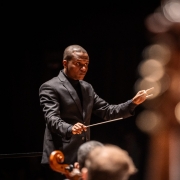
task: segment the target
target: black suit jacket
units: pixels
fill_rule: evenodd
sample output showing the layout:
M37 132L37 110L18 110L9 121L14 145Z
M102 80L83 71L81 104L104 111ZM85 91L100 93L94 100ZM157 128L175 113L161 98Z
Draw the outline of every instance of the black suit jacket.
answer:
M65 157L65 163L73 164L77 159L77 151L80 145L86 141L90 140L90 128L87 128L87 131L79 135L72 135L71 131L70 131L73 125L78 122L88 125L90 124L91 114L93 113L100 117L104 120L108 120L122 117L125 118L132 115L130 112L130 105L132 101L130 100L125 103L120 104L116 105L112 105L108 104L105 100L101 99L95 92L92 86L88 83L80 79L80 84L82 93L83 101L83 108L79 98L75 90L67 79L61 71L60 71L59 75L46 82L42 84L39 90L40 104L42 107L46 124L43 147L42 164L49 164L49 157L52 151L57 150L62 151Z

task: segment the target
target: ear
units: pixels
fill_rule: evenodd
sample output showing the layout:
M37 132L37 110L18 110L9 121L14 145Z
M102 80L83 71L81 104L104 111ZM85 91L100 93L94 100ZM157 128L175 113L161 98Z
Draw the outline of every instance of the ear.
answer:
M85 168L82 168L81 172L82 176L82 180L87 180L88 178L88 169L84 167Z
M66 68L67 68L67 60L63 60L63 67Z
M79 163L77 162L75 162L74 165L75 168L79 169Z

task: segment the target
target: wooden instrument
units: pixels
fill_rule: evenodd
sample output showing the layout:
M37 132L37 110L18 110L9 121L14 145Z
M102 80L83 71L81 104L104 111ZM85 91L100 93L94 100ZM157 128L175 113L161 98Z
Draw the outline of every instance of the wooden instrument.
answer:
M81 171L80 173L79 169L73 167L73 165L63 164L64 160L64 154L60 151L56 150L58 151L53 151L50 156L49 161L50 159L50 165L51 169L57 172L64 174L68 179L73 180L81 180Z

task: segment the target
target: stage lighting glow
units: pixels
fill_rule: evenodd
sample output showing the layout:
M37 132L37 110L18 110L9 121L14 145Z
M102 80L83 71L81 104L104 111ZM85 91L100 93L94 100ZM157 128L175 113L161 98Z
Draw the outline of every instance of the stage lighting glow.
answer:
M163 77L160 79L161 89L161 93L164 93L167 89L168 91L169 86L170 88L171 80L168 74L166 72Z
M180 123L180 102L178 102L175 108L175 116L178 122Z
M156 33L162 33L168 31L169 28L171 24L171 22L167 20L161 12L155 12L155 13L146 18L145 24L146 22L146 27L147 27L149 31Z
M178 1L171 1L170 3L170 1L166 3L163 8L164 15L169 21L174 22L180 22L180 2Z
M143 52L143 55L145 59L155 59L163 65L167 64L169 62L171 54L170 50L167 45L163 44L155 44L153 45L152 45L148 47L145 48Z
M151 82L158 81L164 74L164 69L161 63L158 61L154 59L150 59L145 61L144 61L141 63L140 64L138 68L139 68L139 74L146 79Z
M152 133L156 131L159 127L159 126L161 123L161 119L160 114L158 114L153 111L147 110L145 110L139 114L136 119L136 124L139 129L144 132L148 133Z

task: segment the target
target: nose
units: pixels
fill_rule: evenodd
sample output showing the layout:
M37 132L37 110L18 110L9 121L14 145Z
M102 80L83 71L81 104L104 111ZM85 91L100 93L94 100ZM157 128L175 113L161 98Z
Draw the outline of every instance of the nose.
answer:
M86 71L87 69L87 68L84 64L81 68L82 71Z

